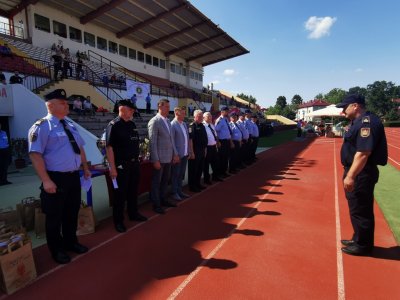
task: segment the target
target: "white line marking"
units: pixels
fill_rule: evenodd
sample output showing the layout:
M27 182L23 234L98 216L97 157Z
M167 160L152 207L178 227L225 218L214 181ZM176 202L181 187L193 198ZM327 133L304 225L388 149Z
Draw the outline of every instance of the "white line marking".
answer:
M400 163L390 157L388 157L389 159L395 163L400 166Z
M335 198L335 208L336 230L336 236L337 258L337 273L338 295L338 300L344 300L345 298L344 276L343 265L343 258L341 248L341 229L340 218L338 190L338 184L336 158L336 141L334 144L334 176Z
M400 149L400 147L398 147L388 143L387 145L388 145L397 149Z

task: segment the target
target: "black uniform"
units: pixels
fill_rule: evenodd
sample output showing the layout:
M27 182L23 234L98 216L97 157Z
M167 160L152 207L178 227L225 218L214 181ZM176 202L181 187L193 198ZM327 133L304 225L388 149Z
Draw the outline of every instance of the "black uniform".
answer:
M345 178L352 164L356 152L367 152L372 151L365 166L355 179L354 191L350 192L345 192L349 206L351 221L354 231L352 240L359 246L369 248L373 247L374 243L374 231L373 196L374 188L379 176L377 165L386 165L388 157L387 144L384 128L378 117L368 112L366 112L352 122L350 129L345 133L343 145L341 151L341 161L344 167L344 178Z
M138 187L140 176L140 164L138 159L139 155L139 135L135 124L132 120L126 121L118 117L109 123L106 129L106 146L110 146L113 148L116 170L117 168L117 179L118 188L114 190L113 219L115 224L119 224L123 222L123 213L125 205L125 200L127 203L128 218L133 219L137 216L137 205Z
M202 172L204 167L205 155L205 151L207 147L208 141L207 133L203 123L199 123L193 122L189 127L189 138L193 143L193 151L196 159L190 159L188 165L188 181L190 189L195 190L202 186L200 183Z

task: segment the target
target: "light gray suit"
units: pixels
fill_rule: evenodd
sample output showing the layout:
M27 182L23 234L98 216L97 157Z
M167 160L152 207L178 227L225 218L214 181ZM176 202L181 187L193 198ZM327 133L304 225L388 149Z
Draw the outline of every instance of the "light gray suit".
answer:
M188 159L189 147L189 134L187 125L184 121L183 124L186 134L186 139L180 124L178 120L174 119L171 123L172 133L174 140L176 149L180 159L180 163L172 165L172 173L171 177L172 187L172 193L176 198L176 195L183 198L182 187L182 182L184 178ZM185 153L185 138L187 145L187 153Z
M157 170L153 169L150 198L155 208L166 202L166 194L171 168L171 164L174 155L177 155L177 151L174 144L174 139L172 132L170 121L168 119L166 125L160 114L156 114L148 123L148 129L150 144L150 159L152 163L159 161L161 165L161 169Z

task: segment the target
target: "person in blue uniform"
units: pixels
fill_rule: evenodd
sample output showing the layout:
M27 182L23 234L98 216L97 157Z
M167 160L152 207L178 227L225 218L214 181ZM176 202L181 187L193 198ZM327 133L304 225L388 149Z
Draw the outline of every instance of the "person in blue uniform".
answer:
M190 124L189 129L189 153L190 153L188 165L188 182L190 191L195 192L199 192L207 187L201 185L200 181L204 166L208 141L207 133L205 128L203 124L203 112L200 110L194 110L194 122Z
M79 243L76 235L78 215L81 203L81 188L79 170L82 164L85 178L89 178L91 174L87 164L84 148L84 141L71 121L64 119L70 113L65 91L61 89L57 89L46 95L45 99L48 112L47 116L39 120L30 128L28 136L29 142L29 153L33 166L42 182L40 196L42 209L46 216L46 232L47 244L54 260L61 264L70 263L70 257L65 251L70 251L80 254L87 252L88 248Z
M238 117L236 113L231 113L230 116L230 123L229 123L232 134L232 139L234 146L235 147L231 148L231 152L229 162L229 172L233 174L237 173L240 165L240 152L242 136L242 133L239 127L236 123Z
M253 161L257 160L256 152L258 145L259 137L259 133L258 118L257 114L253 114L251 117L252 133L251 155L251 160Z
M224 106L221 110L221 115L216 119L215 123L215 127L220 143L219 151L218 151L220 163L220 170L218 176L224 178L230 176L227 173L228 169L228 165L230 154L230 149L234 147L234 145L231 136L231 130L229 124L228 116L229 108Z
M245 121L245 113L243 112L239 112L239 119L236 123L241 131L242 135L242 141L240 151L240 164L243 169L246 165L246 162L249 155L248 156L249 148L249 142L248 144L249 136L249 131L247 127L247 125Z
M7 180L7 175L8 167L11 161L11 156L8 137L6 132L2 130L1 129L1 123L0 125L0 186L3 185L10 184L12 183Z
M374 231L375 225L373 207L374 196L373 196L375 184L377 183L379 176L377 165L386 165L388 157L387 143L383 125L377 116L367 111L365 107L365 97L355 94L350 94L340 103L336 106L343 109L343 113L347 118L351 120L351 126L344 136L344 141L341 151L341 161L344 168L343 180L343 184L350 211L350 217L354 232L351 239L341 241L343 245L342 251L347 254L354 255L369 255L373 249L374 245Z
M139 145L140 141L138 132L135 124L133 120L133 114L137 108L128 100L121 100L118 105L119 115L109 123L106 129L106 151L110 169L110 177L116 180L118 188L114 188L113 215L113 219L116 230L121 233L127 231L124 222L124 215L125 202L127 205L127 211L129 219L133 221L145 221L148 219L140 214L137 207L138 186L140 178Z

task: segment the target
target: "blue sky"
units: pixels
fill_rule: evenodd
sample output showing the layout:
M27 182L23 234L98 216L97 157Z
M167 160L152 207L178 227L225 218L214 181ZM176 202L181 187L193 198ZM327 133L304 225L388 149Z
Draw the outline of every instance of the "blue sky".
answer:
M285 96L289 103L294 94L298 94L306 101L313 99L318 93L327 93L334 88L348 89L355 86L365 87L377 80L393 81L400 86L400 27L399 23L400 1L390 0L252 0L245 1L235 0L191 0L190 2L243 46L251 53L212 65L205 68L204 85L214 82L214 88L229 91L236 94L241 92L255 96L258 104L264 107L274 105L278 96Z

